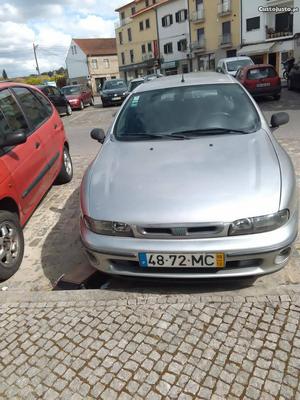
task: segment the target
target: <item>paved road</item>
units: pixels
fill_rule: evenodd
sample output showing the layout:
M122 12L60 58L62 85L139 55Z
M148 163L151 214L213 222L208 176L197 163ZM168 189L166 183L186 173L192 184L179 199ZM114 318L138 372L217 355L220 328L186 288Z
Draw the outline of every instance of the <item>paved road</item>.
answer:
M113 114L117 111L117 107L104 109L97 104L96 107L89 107L82 111L74 112L72 116L63 118L70 141L75 170L74 180L69 184L64 186L54 186L49 192L25 228L26 251L23 263L19 271L9 280L0 285L11 290L50 290L62 275L87 266L87 262L84 255L79 238L78 228L79 208L79 187L84 171L99 149L100 145L91 139L89 135L91 129L95 127L102 127L106 130L111 123ZM246 295L251 295L267 293L276 293L291 285L300 283L300 243L298 238L295 251L290 263L284 270L272 275L258 279L253 286L245 287L245 282L240 282L228 284L215 284L199 283L195 286L191 285L180 285L176 282L171 284L136 282L129 280L110 279L104 283L107 291L117 290L127 292L142 292L157 293L195 291L205 292L232 291ZM289 133L284 134L282 129L275 132L291 156L297 171L299 182L300 172L300 143L297 129L291 129L289 124L283 129ZM300 93L284 91L281 101L265 101L259 103L265 113L270 114L277 109L288 110L295 104L300 104ZM292 119L298 117L298 126L300 122L300 113L294 110L296 114L292 114Z

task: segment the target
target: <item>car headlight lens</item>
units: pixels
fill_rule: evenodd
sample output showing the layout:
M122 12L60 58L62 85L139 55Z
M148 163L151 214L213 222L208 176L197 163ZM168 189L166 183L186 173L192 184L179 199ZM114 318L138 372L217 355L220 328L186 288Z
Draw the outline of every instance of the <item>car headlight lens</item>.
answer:
M102 221L93 219L87 216L84 217L84 218L86 225L88 229L95 233L103 235L114 236L119 236L132 237L133 235L131 228L128 224L119 222L111 221Z
M273 214L250 218L245 218L234 221L230 226L229 231L229 235L237 235L252 234L266 232L274 230L282 226L288 221L289 217L289 211L286 209Z
M127 92L126 90L124 93L123 91L123 96L125 96L129 94L128 90Z

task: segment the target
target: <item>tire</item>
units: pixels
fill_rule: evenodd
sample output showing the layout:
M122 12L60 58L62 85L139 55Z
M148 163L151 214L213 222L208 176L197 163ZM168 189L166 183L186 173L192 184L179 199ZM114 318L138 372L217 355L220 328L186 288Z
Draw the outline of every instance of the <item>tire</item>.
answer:
M68 116L72 115L72 109L70 105L71 104L67 104L66 109L66 113Z
M287 80L287 84L288 90L291 90L289 91L293 90L292 82L290 78Z
M67 147L64 147L63 154L63 160L60 172L59 173L56 180L56 183L60 184L64 184L68 183L72 180L73 176L73 167L71 158L68 150Z
M92 96L89 104L91 105L89 106L94 106L94 99Z
M0 211L0 280L4 280L9 278L16 273L20 266L23 258L24 252L24 238L22 229L18 218L16 214L6 211Z
M288 73L289 72L285 71L283 73L283 78L286 80L288 80Z
M83 110L84 108L84 104L82 100L80 103L80 110Z
M280 94L278 94L274 96L274 100L280 100L281 97Z

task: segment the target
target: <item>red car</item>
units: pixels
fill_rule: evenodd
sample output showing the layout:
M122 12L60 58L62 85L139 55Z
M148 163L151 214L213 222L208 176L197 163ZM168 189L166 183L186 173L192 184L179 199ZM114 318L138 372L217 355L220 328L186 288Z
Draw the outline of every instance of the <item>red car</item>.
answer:
M65 133L63 124L55 108L45 95L38 89L34 87L17 83L0 83L0 279L7 279L17 271L22 261L24 249L24 240L22 228L54 181L61 183L67 183L72 179L73 173L72 161L69 152L69 145Z
M61 91L65 96L70 104L72 109L78 109L82 110L85 106L89 105L93 106L94 104L94 98L92 93L90 89L85 85L81 85L77 84L79 85L64 86L61 90Z
M272 65L264 64L257 65L249 65L245 67L240 68L236 75L236 79L246 88L253 97L266 96L273 96L275 100L279 100L281 91L281 80L277 73L275 69Z

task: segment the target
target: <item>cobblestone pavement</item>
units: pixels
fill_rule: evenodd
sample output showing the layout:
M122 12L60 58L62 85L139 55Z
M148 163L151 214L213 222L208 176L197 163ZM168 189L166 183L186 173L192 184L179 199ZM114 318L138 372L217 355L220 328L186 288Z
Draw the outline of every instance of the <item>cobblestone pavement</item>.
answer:
M62 301L58 298L64 292L53 292L57 299L53 302L21 303L5 303L0 306L0 399L73 399L134 400L182 399L233 400L244 399L283 400L300 399L300 332L299 328L300 306L300 296L275 296L254 299L236 298L216 298L210 301L198 296L176 296L142 297L129 300L91 300L88 292L84 292L85 299Z

